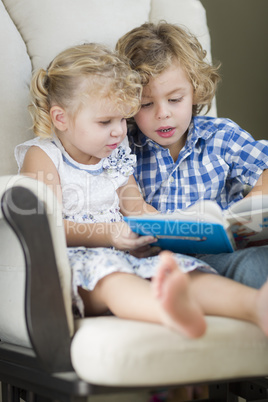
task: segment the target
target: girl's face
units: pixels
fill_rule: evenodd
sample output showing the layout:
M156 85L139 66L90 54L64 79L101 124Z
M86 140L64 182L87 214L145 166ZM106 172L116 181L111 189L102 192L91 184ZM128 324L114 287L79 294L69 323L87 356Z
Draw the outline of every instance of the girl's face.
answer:
M140 111L134 117L137 124L140 129L146 136L162 146L169 149L174 160L177 159L179 153L185 143L187 135L187 131L192 117L192 108L194 100L193 86L186 75L183 69L176 63L174 63L157 77L150 79L148 84L143 89L141 107Z
M96 164L101 159L110 155L114 149L116 149L125 137L127 132L126 119L121 113L116 110L115 105L109 98L104 98L93 96L87 100L85 105L77 114L74 120L66 116L67 121L66 130L59 133L59 137L65 149L72 158L78 162L84 164ZM126 112L127 115L127 107Z

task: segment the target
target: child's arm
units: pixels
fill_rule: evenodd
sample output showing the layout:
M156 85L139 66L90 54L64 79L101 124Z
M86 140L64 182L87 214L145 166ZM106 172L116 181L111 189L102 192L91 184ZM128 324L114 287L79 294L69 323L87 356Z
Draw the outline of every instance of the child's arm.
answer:
M133 232L125 222L103 223L76 223L68 220L64 220L65 229L67 244L70 247L84 246L92 248L97 247L114 247L117 249L125 251L136 250L147 246L157 241L153 236L140 236Z
M140 192L137 184L133 175L129 177L128 183L125 186L121 187L117 190L120 202L120 210L124 216L135 215L141 215L150 213L153 214L159 213L155 208L145 202Z
M37 180L45 183L55 194L60 203L62 202L62 193L61 188L60 181L57 169L52 161L44 151L40 148L36 146L31 146L28 150L25 156L23 164L20 173L31 177Z
M247 196L253 196L259 194L263 195L268 194L268 169L266 170L264 170L254 187L252 189Z
M151 236L144 236L140 237L131 231L126 223L122 222L110 223L77 223L70 221L64 220L65 231L68 246L103 247L115 247L122 250L134 250L152 243L155 239ZM42 181L55 193L59 201L62 202L62 193L60 179L56 167L49 157L41 148L33 146L27 151L21 171L22 174L29 176L37 180Z
M117 191L119 197L120 209L121 213L125 216L132 215L140 215L148 213L153 214L160 213L155 208L145 202L141 193L140 192L134 176L133 175L129 177L128 183L124 186L119 188ZM147 244L142 244L134 250L132 248L131 254L139 258L146 258L157 254L161 251L159 247L152 247L154 242L158 240L152 237L153 241L148 241ZM140 236L137 241L144 237L148 236ZM132 231L132 237L134 234Z

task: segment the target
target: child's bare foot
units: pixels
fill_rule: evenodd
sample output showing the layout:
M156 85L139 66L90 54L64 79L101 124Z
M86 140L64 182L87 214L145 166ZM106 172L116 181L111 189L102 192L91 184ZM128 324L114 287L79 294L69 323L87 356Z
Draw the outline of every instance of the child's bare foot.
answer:
M160 266L156 275L152 281L152 286L154 295L159 301L162 308L162 320L163 324L177 331L182 333L191 338L196 338L202 336L206 329L206 324L203 313L196 301L190 296L189 279L188 274L183 273L179 270L176 262L173 258L171 253L167 252L162 252L160 255L161 261Z
M257 293L257 323L264 333L268 336L268 281L266 281L266 282Z

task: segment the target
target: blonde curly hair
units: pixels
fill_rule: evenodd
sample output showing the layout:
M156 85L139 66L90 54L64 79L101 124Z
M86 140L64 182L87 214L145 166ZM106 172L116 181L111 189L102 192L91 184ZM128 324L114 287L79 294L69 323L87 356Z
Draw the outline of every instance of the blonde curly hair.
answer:
M131 69L126 59L100 44L93 43L89 43L67 49L60 53L50 64L46 70L40 69L33 74L30 87L31 101L29 106L29 110L33 120L33 130L36 135L42 137L51 137L53 125L50 115L50 110L52 106L57 105L65 109L73 119L85 103L88 96L94 96L98 95L111 100L118 111L125 117L130 117L137 113L139 109L142 90L141 80L139 74Z
M211 65L205 60L206 56L206 52L202 47L196 37L185 29L176 25L162 21L156 24L150 23L146 23L130 31L118 40L116 48L120 55L124 55L129 59L131 67L141 75L143 87L148 83L150 77L154 77L160 74L175 62L179 62L179 64L184 70L193 86L196 105L193 106L193 115L197 115L206 107L206 113L210 110L212 101L220 78L218 71L220 66L215 66Z

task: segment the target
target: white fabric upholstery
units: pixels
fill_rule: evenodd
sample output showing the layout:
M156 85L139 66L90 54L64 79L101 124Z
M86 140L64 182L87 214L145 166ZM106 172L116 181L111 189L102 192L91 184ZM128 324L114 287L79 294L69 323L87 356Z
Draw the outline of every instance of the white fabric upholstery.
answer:
M4 220L0 218L1 257L0 264L0 293L1 297L0 318L0 339L15 344L19 344L25 346L30 346L25 320L23 298L24 300L25 278L25 271L24 256L18 240L15 234Z
M31 123L27 110L30 76L31 78L31 65L30 58L27 52L26 46L20 34L1 1L0 4L0 52L1 56L0 65L0 133L1 145L0 174L7 174L16 173L17 170L13 154L15 145L33 136L28 130Z
M3 0L22 37L26 44L34 69L46 66L59 52L65 48L80 43L89 42L101 42L113 47L117 39L128 30L142 23L148 19L150 8L150 0L115 0L111 1L107 0L79 0L79 2L71 0L46 0L41 3L34 0Z
M77 322L78 329L73 340L71 350L72 363L77 373L82 379L96 384L132 386L183 384L191 382L199 382L251 376L260 376L268 372L268 344L267 339L259 329L254 325L236 320L216 317L207 317L208 328L205 336L196 340L186 339L182 336L160 325L124 320L113 317L99 317L81 320Z
M15 145L31 137L30 120L27 109L29 85L32 70L41 67L46 68L51 59L60 51L69 46L88 41L98 41L113 47L120 36L132 28L148 21L164 20L185 25L195 33L208 52L208 59L211 59L209 33L207 28L205 11L199 0L43 0L0 0L0 137L1 141L0 160L0 175L14 175L17 171L13 153ZM259 329L251 324L209 316L207 334L199 340L189 340L158 325L123 320L113 317L100 317L78 321L71 351L74 368L83 379L99 384L122 385L154 385L185 382L268 374L268 342ZM30 346L24 318L24 283L25 277L23 256L19 243L0 215L0 339L13 343ZM64 233L59 216L60 210L54 198L35 182L16 176L0 177L0 197L6 188L18 182L38 194L46 203L54 242L69 324L71 333L73 323L71 310L70 289L70 271L66 257ZM216 115L215 103L209 115Z
M209 61L211 61L211 52L210 37L208 28L206 22L206 14L205 10L200 2L198 1L180 0L176 10L174 10L174 0L152 0L151 5L150 17L150 21L155 22L164 19L168 22L181 25L187 28L196 35L203 47L208 52L207 56Z

